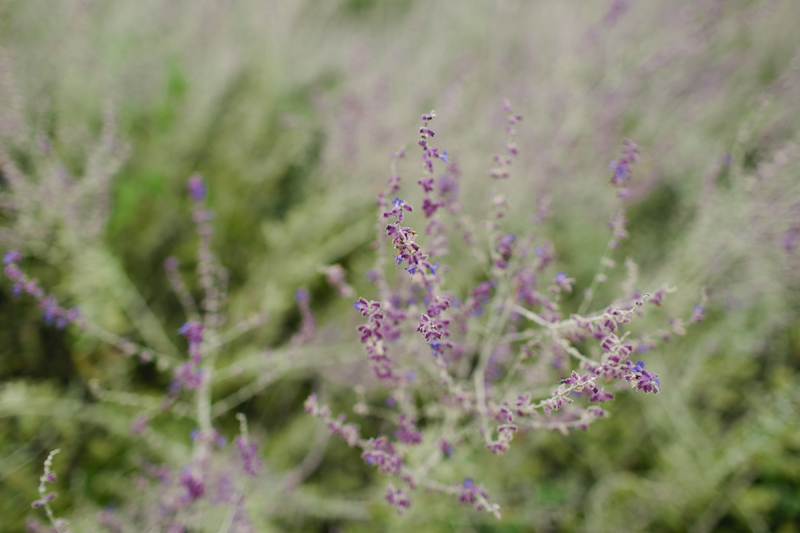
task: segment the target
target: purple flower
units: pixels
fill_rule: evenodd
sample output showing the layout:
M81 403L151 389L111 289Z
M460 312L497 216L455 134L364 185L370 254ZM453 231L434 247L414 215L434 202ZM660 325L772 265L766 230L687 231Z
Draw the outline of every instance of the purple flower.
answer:
M203 326L201 323L193 321L188 321L182 325L182 326L179 330L179 334L186 336L190 343L194 344L198 344L202 343Z
M241 436L236 438L236 446L240 452L244 471L249 475L253 477L257 476L259 470L263 463L258 456L256 444L248 442L248 440Z
M381 436L376 439L371 439L364 444L364 450L361 457L369 464L377 466L379 471L386 474L399 474L403 466L401 455L398 455L393 446L388 440L387 436Z
M421 185L425 193L429 193L429 192L433 191L434 178L430 177L426 177L419 180L418 181L419 185Z
M21 261L21 253L17 250L11 250L4 253L3 263L7 265Z
M575 282L575 279L568 277L566 273L560 271L555 277L555 281L556 285L568 293L572 291L572 286Z
M452 456L454 452L454 448L452 444L448 441L446 440L442 440L440 444L440 448L441 448L443 454L448 457Z
M165 260L164 264L164 268L169 271L174 271L178 269L180 264L178 259L174 256L170 256Z
M422 210L425 212L426 218L430 218L438 209L438 208L443 206L445 204L441 201L433 201L430 196L426 196L423 200Z
M205 492L205 487L201 480L197 479L193 476L189 467L185 467L180 477L180 483L183 485L187 492L184 496L184 501L192 502L201 497Z
M693 309L691 320L693 322L702 322L704 319L705 309L701 304L696 304Z
M175 369L174 376L177 389L184 388L188 390L194 390L199 389L203 382L203 379L205 374L203 370L198 368L193 362L187 362ZM171 382L170 387L171 392L174 386Z
M622 149L623 157L618 160L610 161L610 169L613 175L610 181L614 187L619 188L619 195L625 197L628 193L627 185L631 181L632 169L633 164L637 161L638 148L631 140L624 140Z
M497 250L500 255L502 260L498 266L504 268L511 257L514 251L513 247L513 243L515 240L515 234L508 234L499 239L497 246Z
M397 489L390 483L387 487L386 495L385 497L388 503L397 509L398 514L402 514L403 510L407 509L411 506L411 501L407 491L401 488Z
M199 174L195 174L188 180L187 184L187 188L189 193L193 200L199 202L205 199L206 193L206 187L204 182L202 178Z
M399 421L400 428L395 431L395 436L402 442L408 444L419 444L422 440L422 434L416 427L416 421L405 414L401 414Z
M791 252L795 249L797 245L798 237L800 237L800 227L796 227L789 230L784 234L783 239L783 247L786 252Z
M449 163L448 155L448 151L446 150L438 156L440 160L446 163Z
M395 207L401 207L404 202L403 200L398 197L397 197L390 203Z
M295 291L295 300L300 303L307 303L309 300L309 295L308 291L304 288L300 288Z

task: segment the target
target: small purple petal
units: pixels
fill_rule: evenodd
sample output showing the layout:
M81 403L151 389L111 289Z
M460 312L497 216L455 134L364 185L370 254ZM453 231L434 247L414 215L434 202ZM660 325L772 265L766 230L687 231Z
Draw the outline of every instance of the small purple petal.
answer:
M309 300L309 293L306 289L302 288L295 290L295 300L299 303L307 303Z
M205 198L206 194L206 188L205 184L203 180L199 174L195 174L188 180L187 184L187 188L191 197L196 201L201 201Z
M13 263L21 261L21 253L17 250L11 250L4 253L3 263L7 265Z

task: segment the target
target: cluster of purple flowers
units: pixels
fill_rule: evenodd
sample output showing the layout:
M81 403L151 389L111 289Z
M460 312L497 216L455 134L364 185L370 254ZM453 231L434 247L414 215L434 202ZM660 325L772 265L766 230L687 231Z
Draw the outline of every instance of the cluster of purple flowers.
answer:
M60 518L56 518L54 513L50 506L50 502L54 500L57 496L57 492L47 492L47 483L53 483L57 480L57 476L52 470L54 456L60 452L59 448L50 452L44 463L44 469L38 489L39 497L36 501L32 502L33 509L44 508L46 516L56 532L57 533L71 533L67 520ZM38 522L33 524L38 527Z
M474 244L469 220L458 217L461 207L457 200L457 171L449 155L431 146L433 112L423 115L418 144L422 150L423 177L416 182L422 187L426 246L418 243L419 234L405 223L414 211L409 203L397 197L390 203L385 200L401 191L401 179L396 169L397 154L393 154L393 169L386 191L378 195L381 219L392 219L383 232L395 250L395 265L411 275L400 274L396 284L389 283L380 265L369 273L381 293L380 300L358 299L353 306L367 321L357 329L377 378L392 391L385 406L397 411L394 434L362 439L358 426L332 416L327 406L319 407L315 394L307 400L306 411L325 421L331 431L362 450L362 457L382 473L398 478L405 486L388 485L386 500L401 512L411 505L409 493L419 487L456 496L458 501L499 515L499 506L489 502L486 490L469 478L457 484L440 483L433 474L436 465L457 454L453 443L465 444L476 434L486 449L499 456L508 451L515 433L535 429L557 430L586 429L593 421L608 415L599 405L614 398L599 382L629 383L639 391L659 393L659 376L644 369L644 361L632 362L631 355L649 350L655 342L645 335L632 339L628 324L642 312L643 302L649 297L654 305L662 306L669 289L663 287L646 296L635 292L597 312L563 315L562 295L572 293L576 280L563 271L548 276L546 271L555 259L553 243L535 236L503 232L499 222L511 206L502 194L493 194L494 218L483 226L489 231L489 279L479 281L463 300L444 289L446 268L429 258L446 254L451 229L458 230L469 244ZM515 128L522 118L505 102L508 121L505 155L496 155L490 177L508 179L510 167L519 150L514 142ZM611 181L621 197L626 196L639 150L631 141L624 142L622 159L613 163ZM547 366L563 376L550 396L535 401L526 389L547 378ZM627 235L623 210L611 216L609 250L613 250ZM440 409L425 412L425 427L418 427L417 394ZM451 165L440 177L435 177L437 159ZM359 402L359 414L370 413L369 406ZM603 268L614 264L607 255L601 263ZM702 307L693 313L693 321L702 318ZM455 225L444 219L443 212L455 218ZM551 365L528 364L533 361L551 361ZM587 354L577 349L590 341ZM541 208L533 219L539 221L544 215ZM582 307L591 303L591 288ZM412 446L426 451L409 454ZM594 284L602 282L605 276L597 275ZM673 319L673 332L681 321Z
M61 329L72 323L83 325L83 319L78 307L68 309L61 307L54 296L46 294L39 284L38 280L28 277L22 270L19 265L22 260L22 254L17 250L12 250L5 253L3 259L5 273L13 283L12 292L16 298L24 293L34 297L43 311L43 317L46 324L52 324Z
M401 513L411 506L411 493L419 488L450 495L458 501L499 517L499 505L490 502L487 490L469 477L457 483L436 480L437 466L446 460L457 460L459 449L475 444L499 456L507 452L516 434L534 429L557 430L584 429L607 414L599 405L614 398L600 383L628 383L638 391L659 393L660 378L630 357L655 345L649 337L632 338L628 324L641 313L644 300L660 307L671 289L662 287L647 295L635 292L601 310L564 316L562 297L572 293L577 281L565 272L547 272L555 258L553 242L539 238L538 232L510 234L499 224L511 205L499 191L492 194L493 219L487 222L486 279L478 280L463 298L446 289L447 265L440 259L449 253L448 240L454 232L475 247L475 229L458 200L460 170L454 156L431 145L433 112L423 115L419 135L423 176L416 182L421 188L424 231L417 233L407 221L415 216L411 205L400 198L401 180L396 164L405 152L394 153L387 189L378 196L381 239L393 248L394 268L385 272L380 261L368 274L380 293L378 299L357 298L353 306L366 321L356 329L374 374L390 394L381 410L394 429L372 438L362 437L359 426L319 405L315 393L306 400L305 411L322 421L330 432L361 451L363 461L396 480L387 486L385 499ZM247 521L242 509L243 494L229 474L212 466L215 448L223 449L227 442L211 425L210 385L222 322L224 272L210 248L213 213L204 206L208 189L198 174L186 183L200 240L197 271L204 298L198 307L184 285L173 257L165 265L170 283L189 317L179 331L188 341L188 360L174 367L174 379L161 408L170 408L183 390L196 397L199 428L191 433L195 454L178 476L157 480L173 494L164 503L161 524L179 524L171 518L205 500L231 503L242 524ZM38 299L47 319L60 327L82 320L76 309L64 310L19 268L21 253L13 251L5 253L6 273L14 283L14 294L28 293ZM502 105L508 116L506 153L494 156L493 187L510 176L510 168L518 152L515 126L522 120L507 101ZM240 414L241 432L235 441L242 474L255 478L263 466L255 443L251 442L244 417ZM612 183L623 198L627 193L639 149L627 140L620 160L612 164ZM316 333L308 290L300 289L294 294L302 316L301 330L292 343L310 342ZM353 294L341 267L335 265L321 270L342 296ZM610 251L627 235L624 211L611 217ZM143 435L154 412L139 414L132 425L133 434ZM530 389L550 383L558 383L550 396L534 399ZM690 321L701 321L705 312L702 303L694 308ZM55 495L42 493L34 506L45 506ZM681 333L683 321L672 318L672 332ZM123 339L126 353L136 353L137 345ZM358 414L370 414L371 407L360 400ZM589 306L593 289L589 288L581 308ZM533 219L541 223L546 210L539 209ZM392 269L396 272L396 283L387 280ZM614 263L606 256L603 265Z
M251 442L246 419L242 413L236 415L240 422L240 435L236 438L235 443L240 455L243 471L248 475L252 477L256 477L261 469L263 462L258 455L258 447L256 443Z
M514 113L510 102L506 99L503 103L503 108L508 114L508 124L505 131L509 134L509 139L504 148L507 155L499 154L495 154L493 158L496 166L489 171L489 176L494 179L507 179L510 175L510 168L513 162L514 157L518 155L518 148L515 142L516 132L515 126L522 120L522 116Z
M385 314L381 311L381 303L374 301L368 301L361 298L354 303L354 307L364 316L368 318L368 323L358 326L360 342L364 344L376 376L383 380L391 380L396 377L392 368L392 364L383 341L384 337Z
M342 414L336 419L331 418L331 414L330 409L326 406L319 407L316 394L312 394L305 402L305 412L325 421L329 430L334 434L338 435L351 447L359 446L360 440L360 431L357 425L349 423L345 423L345 418Z
M200 322L188 321L180 328L179 333L188 339L190 360L182 364L175 370L173 388L182 387L188 390L195 390L199 389L203 382L204 372L201 366L202 356L203 326Z
M622 157L618 160L611 161L610 168L612 175L610 182L614 187L618 189L618 195L626 198L629 194L629 188L632 177L632 167L637 162L639 150L637 145L629 140L624 140L622 150Z
M148 438L154 436L148 425L156 417L181 404L177 401L183 391L196 403L197 422L200 427L190 432L193 451L190 459L173 475L169 467L144 467L146 475L134 478L134 485L143 491L142 498L154 500L154 512L144 518L134 512L143 529L182 532L192 529L191 520L205 513L209 505L223 504L228 508L227 531L253 531L244 506L244 478L255 478L260 474L262 463L256 443L251 441L243 415L238 415L241 422L241 433L235 440L235 449L226 446L228 441L212 424L210 384L214 370L214 357L225 341L226 334L220 331L223 321L221 307L225 297L225 273L210 248L213 213L203 205L208 191L201 177L195 174L188 180L187 189L193 203L193 216L199 238L197 273L204 296L199 307L181 278L177 258L168 258L164 265L172 288L189 318L178 331L188 341L188 359L180 363L171 358L161 360L163 369L172 367L173 379L163 400L137 414L129 427L134 436ZM5 273L14 283L14 294L28 293L37 299L44 310L45 321L60 328L76 321L87 328L90 332L120 348L127 355L138 353L143 361L150 361L154 351L106 331L83 318L76 308L66 310L58 305L54 297L46 295L36 280L30 279L19 267L23 255L14 249L4 255ZM33 503L34 508L44 507L52 525L58 533L68 533L66 522L55 520L49 506L56 493L45 491L45 483L55 482L55 475L50 469L55 451L48 457L40 487L40 498ZM126 520L120 511L105 508L98 516L98 522L113 532ZM302 332L308 337L313 336L313 318L308 307L308 293L301 290L298 294L298 302L311 324ZM230 331L239 334L263 323L265 316L261 313L234 326ZM102 399L107 393L95 382L90 388ZM238 459L242 467L238 471L230 468L230 460ZM30 530L38 530L40 524L34 520Z

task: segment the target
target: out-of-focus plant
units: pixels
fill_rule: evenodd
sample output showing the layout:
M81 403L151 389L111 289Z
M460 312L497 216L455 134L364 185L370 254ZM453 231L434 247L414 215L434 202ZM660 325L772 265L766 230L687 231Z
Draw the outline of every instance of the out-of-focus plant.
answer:
M129 495L117 510L107 509L96 516L99 524L113 531L161 530L166 531L253 531L255 526L288 511L287 502L298 486L319 464L327 439L315 439L306 458L294 470L278 473L264 470L257 443L252 442L244 414L239 413L240 431L233 448L215 426L215 422L239 404L262 390L269 383L270 375L220 398L213 394L214 387L244 371L238 363L217 369L218 357L233 340L264 323L266 316L262 313L228 327L225 312L227 274L211 248L213 211L205 207L206 185L198 174L188 180L188 192L193 201L193 219L198 229L197 275L202 291L202 300L197 304L180 274L177 258L169 258L165 265L174 292L183 306L188 320L179 330L188 342L188 360L184 362L150 347L111 334L93 325L75 308L63 309L52 295L46 294L38 281L27 276L21 266L24 257L18 249L4 254L5 273L13 284L12 293L34 297L42 309L45 321L60 329L74 323L103 340L113 343L124 353L146 362L155 359L173 375L166 395L161 399L128 391L107 390L96 380L89 385L98 399L141 409L129 424L132 435L158 449L164 436L150 427L156 418L190 419L197 427L191 431L192 450L177 448L167 455L167 464L144 466L142 475L128 481L137 496ZM45 507L47 516L59 533L70 531L67 519L55 519L49 504L56 496L55 491L44 495L44 483L57 481L51 470L53 453L46 460L39 499L33 503L34 508ZM307 366L309 361L295 351L270 357L272 372L287 372ZM331 502L317 513L358 515L360 511L357 502ZM307 313L298 346L313 339L313 318ZM307 299L300 291L298 298L302 308ZM307 495L301 499L307 505L311 496ZM271 501L266 509L260 499ZM39 528L34 521L28 528Z

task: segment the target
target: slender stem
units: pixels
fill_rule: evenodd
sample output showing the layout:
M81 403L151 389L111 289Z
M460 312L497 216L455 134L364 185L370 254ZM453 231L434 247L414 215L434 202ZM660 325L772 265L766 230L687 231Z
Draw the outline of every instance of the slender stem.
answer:
M584 298L577 312L578 315L582 315L585 313L592 301L595 293L600 282L601 276L604 274L607 267L607 260L610 256L613 249L611 245L613 238L608 241L599 265L591 284L589 288L585 293Z
M51 451L44 464L44 473L40 479L40 483L38 489L41 503L45 510L46 515L56 531L59 533L64 533L64 530L56 520L48 499L46 496L46 483L50 474L54 456L61 451L60 449L56 449Z
M219 533L227 533L231 527L235 513L236 508L239 503L231 503L225 518L219 530ZM241 496L237 494L234 494L234 501L237 502Z
M484 437L488 443L490 439L487 417L486 392L485 385L485 372L488 366L489 360L494 349L497 345L497 341L505 327L508 318L514 306L507 300L508 292L508 283L504 283L502 297L499 290L497 299L503 302L502 313L492 316L491 326L487 328L489 336L484 339L478 365L474 374L474 384L476 392L476 406L480 416Z

